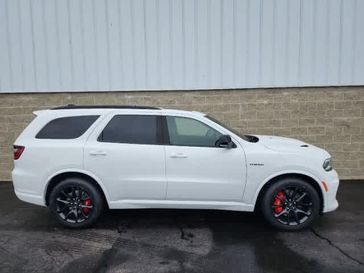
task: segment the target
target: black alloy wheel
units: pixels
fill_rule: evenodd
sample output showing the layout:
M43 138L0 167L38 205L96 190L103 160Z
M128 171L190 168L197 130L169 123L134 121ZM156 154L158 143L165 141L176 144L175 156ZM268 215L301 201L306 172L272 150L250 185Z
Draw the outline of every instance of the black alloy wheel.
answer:
M313 203L311 198L304 187L296 186L290 186L282 189L277 193L273 200L272 208L274 217L280 222L286 225L298 225L306 221L312 212L312 207Z
M68 178L56 185L56 186L51 193L50 198L50 209L58 221L64 226L72 228L88 227L94 223L101 214L103 207L103 200L98 190L91 184L89 182L79 178Z
M61 218L70 223L81 223L88 219L92 212L93 207L92 202L90 195L84 188L77 186L71 186L65 188L61 191L56 199L57 207L57 212Z
M298 230L306 227L312 223L316 219L319 214L320 208L320 200L317 192L310 184L299 178L285 178L271 185L265 193L262 202L262 210L265 217L272 226L286 230Z

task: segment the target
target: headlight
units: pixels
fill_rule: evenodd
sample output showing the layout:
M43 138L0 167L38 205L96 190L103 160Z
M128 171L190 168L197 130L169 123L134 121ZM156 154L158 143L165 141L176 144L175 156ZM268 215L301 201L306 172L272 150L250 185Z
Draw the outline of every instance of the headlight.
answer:
M323 168L327 171L331 171L332 169L332 167L331 158L329 158L325 160L323 164Z

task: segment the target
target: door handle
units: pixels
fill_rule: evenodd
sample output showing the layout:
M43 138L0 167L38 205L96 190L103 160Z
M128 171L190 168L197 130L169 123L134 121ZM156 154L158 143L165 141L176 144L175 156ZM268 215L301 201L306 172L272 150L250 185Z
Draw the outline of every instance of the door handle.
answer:
M90 153L89 154L93 156L97 156L101 155L104 156L108 154L104 151L90 151Z
M173 153L169 156L172 158L187 158L187 155L183 153Z

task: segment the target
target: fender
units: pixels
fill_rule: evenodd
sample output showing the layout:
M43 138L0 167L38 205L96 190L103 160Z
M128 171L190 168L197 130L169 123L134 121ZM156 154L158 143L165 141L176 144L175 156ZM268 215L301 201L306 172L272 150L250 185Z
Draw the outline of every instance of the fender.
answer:
M326 199L325 201L325 191L322 184L320 179L314 175L312 173L300 170L293 169L287 170L286 170L274 173L262 181L254 194L253 203L255 205L259 194L266 183L278 176L282 175L299 174L307 176L313 179L319 186L321 190L323 198L324 198L323 202L325 206Z
M86 175L94 179L96 182L101 188L105 196L107 202L109 202L109 195L104 184L103 184L99 178L92 173L91 172L80 169L71 168L69 169L63 169L56 172L49 176L46 180L46 182L44 186L43 195L43 200L45 204L46 199L45 201L46 194L50 181L56 176L61 174L66 173L72 172L79 173Z

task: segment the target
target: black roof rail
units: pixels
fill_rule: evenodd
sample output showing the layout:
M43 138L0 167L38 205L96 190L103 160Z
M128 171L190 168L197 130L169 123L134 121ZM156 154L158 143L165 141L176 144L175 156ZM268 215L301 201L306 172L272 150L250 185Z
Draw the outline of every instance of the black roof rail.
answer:
M128 105L80 105L68 104L68 105L51 108L51 110L58 110L77 109L105 109L103 108L112 109L143 109L156 110L160 110L160 108L156 107L148 106Z

